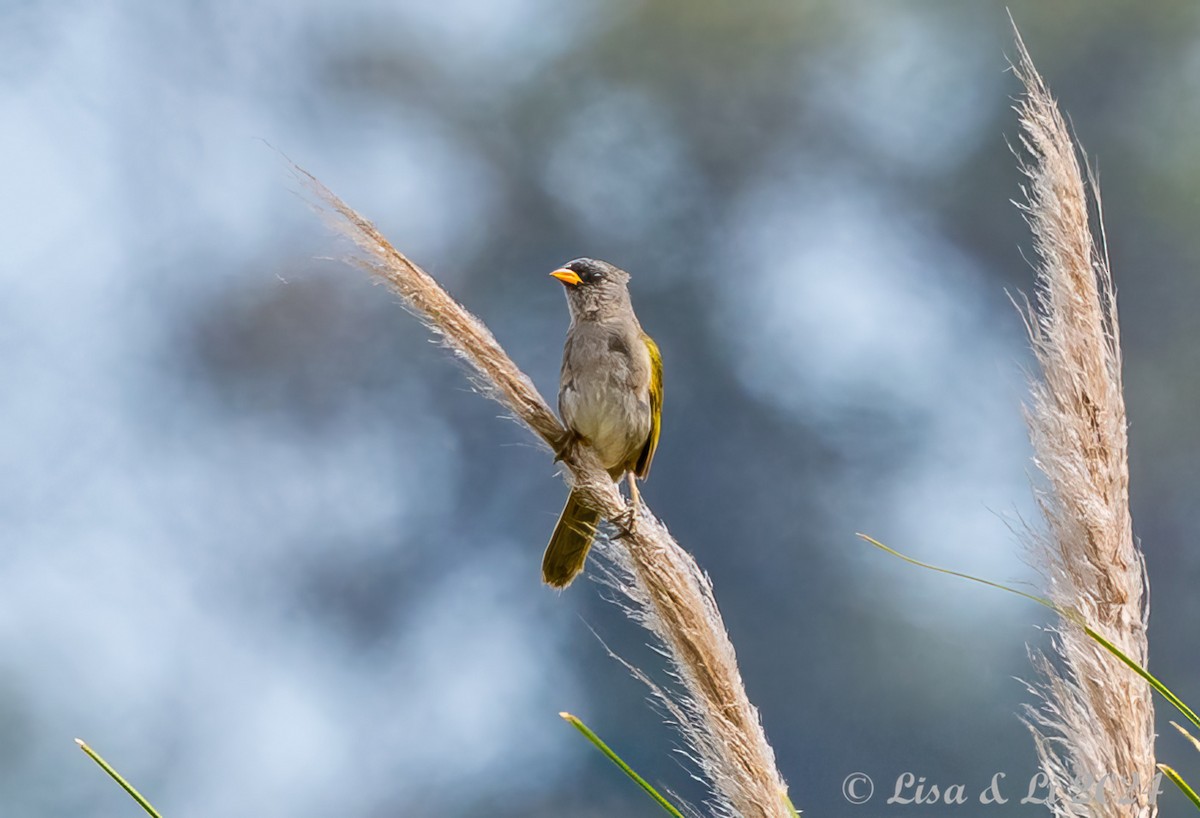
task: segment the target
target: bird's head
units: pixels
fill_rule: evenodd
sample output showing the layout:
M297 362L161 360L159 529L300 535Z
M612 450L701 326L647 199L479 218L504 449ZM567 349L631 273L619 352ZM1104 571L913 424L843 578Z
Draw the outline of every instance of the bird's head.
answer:
M572 318L603 318L619 314L631 309L628 285L630 277L627 272L607 262L589 258L582 258L571 261L549 274L563 283Z

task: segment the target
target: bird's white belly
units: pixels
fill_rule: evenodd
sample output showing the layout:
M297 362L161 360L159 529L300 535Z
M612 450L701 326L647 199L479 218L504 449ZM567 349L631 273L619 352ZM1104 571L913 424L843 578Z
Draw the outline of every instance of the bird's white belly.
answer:
M605 468L611 469L626 462L645 440L649 432L648 405L631 394L610 384L577 386L564 392L562 399L564 418L568 425L589 442L600 458Z

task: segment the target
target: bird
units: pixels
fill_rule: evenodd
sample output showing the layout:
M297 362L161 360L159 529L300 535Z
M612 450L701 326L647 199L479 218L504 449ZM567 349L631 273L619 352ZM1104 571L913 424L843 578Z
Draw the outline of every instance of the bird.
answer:
M565 341L558 398L559 412L568 434L558 452L559 460L571 446L582 444L591 447L615 483L628 474L630 491L629 528L634 524L639 497L636 480L647 478L659 442L663 399L663 365L658 345L642 328L634 312L629 291L630 274L612 264L591 258L578 258L549 273L563 284L571 320ZM544 583L556 588L566 588L583 569L601 516L583 504L577 491L571 490L544 555L542 569Z

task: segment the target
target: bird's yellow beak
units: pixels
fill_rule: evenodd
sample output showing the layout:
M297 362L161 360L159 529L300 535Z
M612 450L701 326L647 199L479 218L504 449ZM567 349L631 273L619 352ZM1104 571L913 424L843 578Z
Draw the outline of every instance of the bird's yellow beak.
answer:
M551 272L550 275L564 283L574 286L578 285L582 283L582 279L575 271L563 268Z

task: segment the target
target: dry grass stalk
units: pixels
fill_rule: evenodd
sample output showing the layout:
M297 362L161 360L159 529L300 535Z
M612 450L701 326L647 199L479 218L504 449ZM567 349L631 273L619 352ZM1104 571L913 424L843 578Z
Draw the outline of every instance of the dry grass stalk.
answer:
M630 613L661 641L676 673L688 691L685 700L666 704L680 719L680 728L713 789L714 805L720 814L750 818L787 817L790 813L784 798L786 790L757 714L745 693L734 653L706 576L653 515L641 514L635 532L623 532L620 565L627 569L631 581L621 589L639 605ZM567 432L530 381L505 353L485 325L447 294L434 279L396 250L369 221L357 213L306 171L295 170L314 192L337 230L352 240L364 254L353 260L401 295L409 308L475 371L477 385L554 449ZM567 479L605 519L616 519L625 511L624 499L590 450L582 446L564 457Z
M1028 311L1027 325L1042 377L1031 383L1032 397L1026 413L1037 466L1046 478L1037 498L1048 527L1030 537L1032 555L1047 577L1049 596L1062 607L1073 610L1144 668L1147 660L1147 581L1143 558L1133 539L1128 497L1127 439L1115 294L1107 258L1097 247L1090 232L1086 189L1074 144L1064 121L1018 34L1018 62L1014 69L1027 90L1016 106L1022 129L1021 144L1032 158L1021 165L1028 179L1022 206L1032 231L1037 255L1037 305ZM1058 664L1038 655L1034 661L1045 678L1039 690L1040 705L1028 711L1042 765L1063 797L1053 806L1056 816L1155 816L1152 781L1155 775L1153 706L1150 687L1069 621L1063 621L1055 637ZM1079 781L1105 782L1103 796L1081 803Z
M755 816L788 815L783 799L787 787L776 770L774 754L763 733L758 713L746 696L732 645L726 634L709 579L686 551L677 545L659 520L639 521L637 535L661 544L651 548L621 547L627 540L598 540L598 549L614 568L601 580L625 597L621 603L628 615L655 635L670 662L673 675L687 693L676 697L653 683L647 676L629 665L631 671L652 689L694 752L690 755L704 777L713 784L714 814L724 816Z

